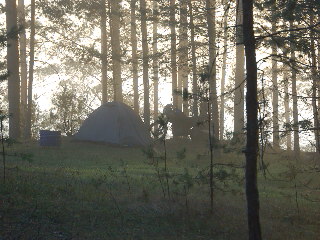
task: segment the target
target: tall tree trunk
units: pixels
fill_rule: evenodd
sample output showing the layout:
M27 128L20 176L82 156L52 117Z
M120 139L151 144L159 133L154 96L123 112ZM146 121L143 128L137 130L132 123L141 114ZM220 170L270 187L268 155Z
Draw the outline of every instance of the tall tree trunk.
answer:
M139 94L138 75L138 64L137 45L137 36L136 17L136 6L137 0L131 0L131 35L132 55L132 68L133 82L134 102L134 110L138 115L140 110L139 101Z
M242 0L237 0L237 4L236 27L236 61L235 80L234 113L234 132L235 136L242 138L244 123L244 82L245 78L244 73L244 66L245 60L244 51L242 26L243 22L243 15Z
M318 77L317 86L318 102L318 122L320 126L320 77L319 77ZM318 51L317 60L318 72L318 76L320 75L320 38L318 38L317 45L317 53ZM320 17L318 14L318 22L320 22ZM319 133L320 135L320 131L319 129Z
M224 132L224 125L225 101L224 92L225 94L225 89L226 71L226 67L227 55L228 51L227 51L228 31L228 16L229 8L228 1L224 0L223 5L224 3L224 10L223 27L224 31L223 38L223 57L222 66L221 85L221 94L220 113L220 140L223 140Z
M108 80L107 76L108 64L107 54L108 54L107 30L107 24L106 26L107 21L106 4L106 0L101 0L101 50L101 63L102 61L101 69L102 79L101 77L102 93L102 104L108 102Z
M153 51L153 72L154 92L154 123L158 118L158 110L159 112L158 105L158 100L159 102L158 94L159 74L159 68L158 49L158 29L159 13L158 4L157 0L153 0ZM157 129L157 125L155 125L155 129Z
M320 136L319 131L320 133L319 119L319 115L317 103L317 69L316 62L315 41L314 30L311 29L310 32L311 45L310 47L312 67L311 69L312 79L312 101L314 120L314 126L315 130L314 131L316 147L316 151L319 156L320 152ZM312 26L314 23L314 15L313 11L310 15L310 25Z
M27 90L28 76L27 71L28 73L27 66L27 55L26 51L27 47L26 38L26 34L25 27L26 29L25 16L25 5L24 0L19 0L18 3L18 18L19 24L21 28L19 35L20 53L20 69L21 87L20 91L21 95L21 125L23 130L22 132L24 136L26 133L26 125L27 105Z
M29 71L28 92L28 107L26 127L27 131L26 135L27 139L31 139L32 135L31 130L32 124L32 120L33 100L33 78L34 68L35 40L35 0L31 0L31 12L30 33L30 50Z
M176 92L177 90L177 59L176 34L176 27L175 10L176 6L175 5L175 0L170 0L170 28L171 48L171 64L172 84L172 93L173 105L176 109L178 106L178 97Z
M146 5L146 1L144 0L140 0L141 21L142 42L143 62L143 76L144 96L144 121L147 127L151 126L150 125L150 110L149 91L149 76L148 72L149 68L149 54L147 34L147 26Z
M197 98L198 92L197 73L196 53L195 34L195 28L194 24L193 13L192 0L189 0L188 3L189 13L190 37L191 52L192 68L192 87L193 99L193 103L192 110L193 116L198 117L199 113L198 112L198 96Z
M286 132L286 143L287 151L291 151L292 149L291 145L292 145L291 129L290 124L290 112L289 101L290 103L289 94L289 85L288 72L288 68L286 64L283 64L283 73L284 91L284 102L285 114ZM285 60L287 57L287 51L284 47L283 53Z
M275 40L273 38L271 49L272 47L272 82L273 86L272 91L273 95L272 96L273 116L272 114L273 134L273 146L276 151L280 148L279 139L280 141L279 134L279 121L278 100L279 93L278 88L278 79L277 81L278 69L276 56L277 54L277 44ZM272 8L273 12L272 19L272 33L275 33L277 30L276 22L276 18L274 16L276 9L276 0L274 0Z
M294 124L293 122L294 138L294 151L296 156L299 157L300 153L299 133L299 129L298 110L298 100L297 96L296 77L296 62L295 49L295 45L292 41L291 44L291 53L290 60L292 64L292 81L293 109L293 116ZM290 29L293 29L293 22L291 19L290 24Z
M218 140L219 138L219 116L217 96L216 75L216 30L215 26L216 12L215 14L216 6L216 1L214 0L206 0L207 16L208 27L209 45L209 81L211 92L210 96L210 100L212 105L212 115L213 129L214 139Z
M122 87L121 70L121 55L120 34L120 0L112 0L111 2L110 0L111 12L110 26L112 53L112 65L113 75L114 95L114 101L124 102L123 101Z
M247 87L246 100L247 122L247 132L246 157L246 187L247 207L249 234L249 240L258 240L262 239L261 234L259 211L259 196L257 184L257 168L258 146L259 139L258 138L258 110L257 87L257 67L255 49L255 39L253 27L253 0L243 0L243 32L245 49L246 59Z
M6 28L9 35L7 43L7 69L9 74L8 81L8 89L9 111L10 116L9 119L9 138L16 139L20 138L20 89L19 66L19 56L18 41L17 10L16 1L12 0L6 0Z
M188 90L188 77L189 73L188 60L188 26L187 15L188 17L187 10L188 0L181 0L180 3L180 17L179 38L179 64L178 77L178 81L180 85L179 90L182 91ZM189 113L188 99L186 98L183 99L182 98L180 93L179 95L182 100L183 110L184 113L187 117Z
M320 76L320 38L318 38L317 45L317 53L318 51L317 59L318 73ZM319 79L317 83L318 93L318 106L319 120L318 120L320 123L320 81ZM320 14L318 17L318 22L320 22Z

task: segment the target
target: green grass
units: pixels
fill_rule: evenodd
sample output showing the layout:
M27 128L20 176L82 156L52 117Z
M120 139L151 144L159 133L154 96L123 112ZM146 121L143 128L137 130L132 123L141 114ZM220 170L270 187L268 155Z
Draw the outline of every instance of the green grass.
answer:
M205 169L208 167L209 157L204 149L198 149L187 143L173 145L168 142L168 159L170 199L163 194L162 185L166 194L167 190L163 173L164 160L160 158L148 159L141 149L113 147L104 145L64 141L60 148L40 148L36 143L27 145L17 144L8 148L7 171L6 184L1 179L0 196L0 239L214 239L247 239L247 233L243 169L239 168L232 171L229 167L215 167L216 187L214 203L214 215L209 215L208 181ZM280 239L311 240L318 239L320 222L319 189L319 172L313 171L314 161L309 159L297 163L281 155L267 154L265 161L268 166L265 178L259 171L259 183L261 206L261 216L263 235L265 239ZM244 162L243 156L230 153L215 157L215 163L231 163L242 167ZM159 160L160 182L154 163ZM163 156L163 149L158 148L156 156ZM187 148L185 158L181 154L183 147ZM301 173L296 170L305 169Z

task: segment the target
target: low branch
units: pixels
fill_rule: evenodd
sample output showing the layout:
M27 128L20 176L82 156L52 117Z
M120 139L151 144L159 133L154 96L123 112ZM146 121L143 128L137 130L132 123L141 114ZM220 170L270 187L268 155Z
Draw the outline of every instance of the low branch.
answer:
M306 27L295 28L291 29L287 29L275 32L276 33L270 33L266 35L257 36L255 39L257 40L255 41L258 41L266 38L275 36L280 34L283 33L298 31L313 29L320 25L320 22L317 23Z

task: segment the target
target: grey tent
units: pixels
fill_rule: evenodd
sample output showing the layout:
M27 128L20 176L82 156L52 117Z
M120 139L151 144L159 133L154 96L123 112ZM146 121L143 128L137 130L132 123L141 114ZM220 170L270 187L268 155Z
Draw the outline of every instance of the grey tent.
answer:
M75 134L74 139L78 140L109 143L118 145L133 146L146 146L150 144L152 140L149 132L139 116L130 107L123 103L117 102L110 102L104 104L90 114L88 118L84 122L77 133Z

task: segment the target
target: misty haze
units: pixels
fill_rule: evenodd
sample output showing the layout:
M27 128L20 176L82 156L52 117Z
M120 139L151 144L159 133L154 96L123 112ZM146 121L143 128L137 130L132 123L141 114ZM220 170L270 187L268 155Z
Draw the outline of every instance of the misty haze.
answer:
M93 240L193 240L197 239L234 240L317 240L320 234L320 9L320 0L234 0L31 0L0 0L0 240L72 240L84 239Z

